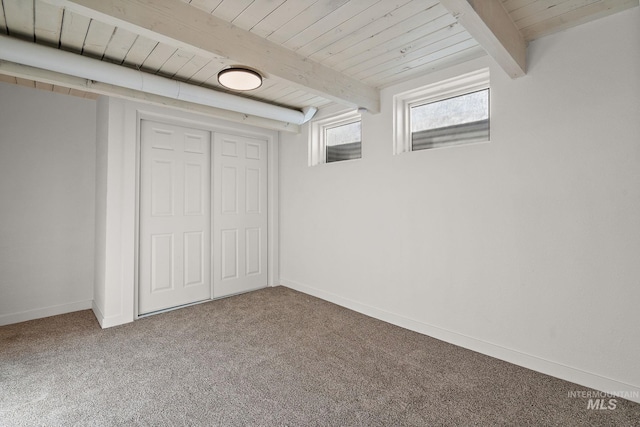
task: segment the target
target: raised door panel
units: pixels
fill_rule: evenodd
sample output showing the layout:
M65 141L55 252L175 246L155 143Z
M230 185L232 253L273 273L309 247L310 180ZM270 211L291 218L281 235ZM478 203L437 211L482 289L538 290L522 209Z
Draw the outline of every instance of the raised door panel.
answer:
M236 166L222 166L221 177L220 194L222 202L220 206L222 215L232 214L231 215L238 213L238 173Z
M245 172L245 212L248 214L259 214L261 206L260 202L261 200L261 187L260 182L261 172L259 168L246 167Z
M206 166L200 162L199 163L191 162L186 162L184 166L185 170L184 187L184 214L190 216L200 216L204 214L204 209L207 202L208 196L204 191L207 186L208 173L205 173Z
M245 256L246 260L245 265L245 273L247 276L254 275L259 275L262 271L261 264L262 266L261 251L261 238L262 230L258 227L254 228L247 228L245 231Z
M192 286L203 285L205 276L204 271L206 266L208 266L208 261L205 257L205 250L204 243L206 239L202 231L184 233L184 283L185 287Z
M233 279L238 278L238 229L232 229L230 230L221 230L221 237L220 245L221 249L221 276L223 280Z
M151 180L150 184L151 188L151 212L152 216L172 216L174 213L174 203L173 199L174 189L174 161L155 158L151 160Z
M174 289L174 243L173 234L156 234L151 236L151 293L155 293Z

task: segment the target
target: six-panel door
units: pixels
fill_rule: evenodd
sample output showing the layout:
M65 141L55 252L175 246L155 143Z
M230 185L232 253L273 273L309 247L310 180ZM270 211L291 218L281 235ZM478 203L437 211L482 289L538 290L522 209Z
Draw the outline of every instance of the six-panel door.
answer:
M221 297L267 286L267 141L216 132L214 136L214 214L213 253L214 297Z
M211 298L211 195L210 176L211 164L210 149L211 141L210 132L146 120L141 120L140 214L139 255L139 315Z

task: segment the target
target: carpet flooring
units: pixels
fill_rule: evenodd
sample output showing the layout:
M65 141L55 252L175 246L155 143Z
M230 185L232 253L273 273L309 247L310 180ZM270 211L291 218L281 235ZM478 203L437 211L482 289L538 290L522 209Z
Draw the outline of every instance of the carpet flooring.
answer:
M618 398L615 409L588 410L588 398L569 397L568 392L588 389L418 334L279 286L145 318L128 325L101 330L90 310L0 327L0 426L323 426L538 425L579 426L586 425L621 426L640 425L640 405Z

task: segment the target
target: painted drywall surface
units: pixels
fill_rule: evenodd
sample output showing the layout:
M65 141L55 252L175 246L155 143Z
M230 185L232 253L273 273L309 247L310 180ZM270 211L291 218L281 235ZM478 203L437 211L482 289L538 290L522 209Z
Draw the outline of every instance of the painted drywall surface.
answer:
M133 267L135 256L134 248L135 236L135 174L136 150L135 139L136 131L135 124L129 132L134 138L133 142L127 141L125 129L125 111L126 101L116 98L102 97L98 99L97 119L96 230L96 272L94 286L95 299L93 305L94 314L103 328L134 321L134 292L123 292L123 287L132 286L134 280ZM129 113L135 122L136 115L135 110Z
M108 163L107 165L109 125L108 121L109 113L109 98L105 96L101 96L97 101L96 114L96 174L95 178L96 182L95 209L95 251L94 292L93 310L99 320L103 319L106 306L105 304L106 280L106 261L107 219L106 215L107 201L107 175Z
M363 159L308 168L307 128L299 135L281 135L280 183L281 277L284 284L361 307L440 330L498 349L510 349L513 362L518 354L553 365L547 372L570 370L578 376L583 370L595 386L600 377L638 391L640 380L637 358L639 353L640 295L640 34L640 12L637 8L530 43L528 76L511 81L491 60L483 59L382 90L382 113L363 116ZM491 143L392 155L392 95L488 64L491 69Z
M89 307L93 298L94 247L95 101L2 83L0 91L0 325Z

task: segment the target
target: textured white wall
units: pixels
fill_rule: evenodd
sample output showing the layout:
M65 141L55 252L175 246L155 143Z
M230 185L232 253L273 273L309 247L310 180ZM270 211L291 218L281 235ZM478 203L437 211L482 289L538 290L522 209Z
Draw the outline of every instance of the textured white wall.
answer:
M106 267L107 241L107 187L109 124L109 98L104 95L97 99L96 114L96 172L95 179L96 183L95 202L95 251L93 293L94 298L93 305L93 310L99 313L98 319L104 318L104 313L106 305L106 278L107 274Z
M533 42L529 48L529 75L512 81L487 58L383 90L381 114L363 116L363 156L362 160L307 167L307 134L281 136L281 283L393 322L504 359L597 388L640 390L640 372L638 368L640 309L640 87L640 9L634 9ZM488 64L491 69L491 143L392 155L392 95Z
M94 247L95 143L95 101L34 89L0 83L0 325L82 309L90 308L93 297Z

